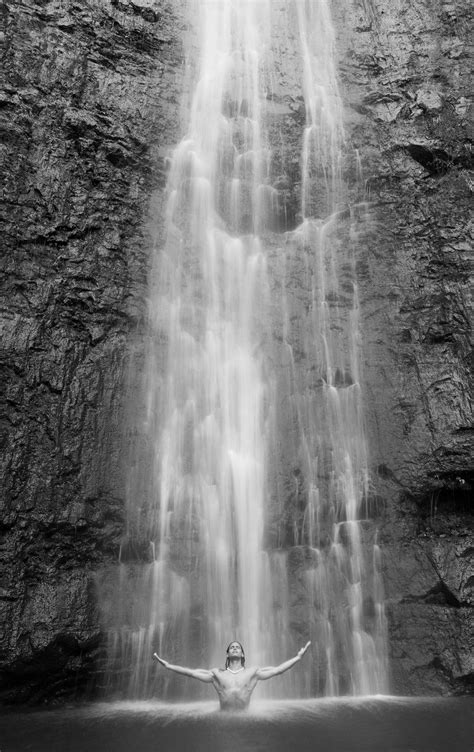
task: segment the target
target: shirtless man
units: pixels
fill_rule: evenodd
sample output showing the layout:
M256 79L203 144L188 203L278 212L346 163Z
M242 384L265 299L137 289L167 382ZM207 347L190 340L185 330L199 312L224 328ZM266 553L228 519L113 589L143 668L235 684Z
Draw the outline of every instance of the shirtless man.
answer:
M191 677L206 683L212 683L219 696L221 710L243 710L248 708L251 695L258 681L266 680L283 673L300 661L311 643L309 642L300 650L297 655L276 667L256 668L246 668L244 651L242 646L238 641L232 641L227 648L226 669L214 668L210 670L202 669L191 669L170 664L156 653L153 654L153 658L166 668L176 673Z

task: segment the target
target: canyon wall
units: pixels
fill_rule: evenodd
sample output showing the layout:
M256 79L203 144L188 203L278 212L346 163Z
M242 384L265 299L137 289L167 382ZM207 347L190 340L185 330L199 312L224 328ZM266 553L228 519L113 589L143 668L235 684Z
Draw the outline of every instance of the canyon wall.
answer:
M360 235L357 264L361 295L364 384L373 488L373 515L379 519L389 623L393 691L419 693L462 690L472 682L473 583L472 506L473 465L471 328L472 316L469 208L472 195L471 131L472 112L469 108L470 8L464 2L384 2L377 0L349 6L340 3L336 21L340 34L340 71L348 135L360 154L369 203L367 227Z
M0 700L22 702L91 694L103 649L94 573L117 560L124 529L130 447L134 442L137 420L126 400L139 378L146 309L146 283L150 251L159 238L167 155L180 134L180 102L184 76L181 41L186 30L179 3L149 0L7 1L4 8L7 84L2 93L1 122L5 146L3 361L6 389L2 424L4 472L0 548ZM371 474L370 513L381 543L390 635L391 683L394 693L421 694L468 691L472 675L472 510L469 506L473 478L470 403L469 231L466 220L472 185L470 176L468 2L338 1L334 6L341 91L345 109L347 152L345 177L364 221L357 222L354 246L360 299L363 379ZM293 185L299 181L301 106L283 99L275 108L278 130L285 135L286 220L298 222ZM280 483L283 507L297 506L291 481Z
M132 341L138 341L146 311L147 266L153 239L149 221L151 203L158 203L166 180L165 158L178 132L182 65L182 23L171 4L141 1L58 2L9 2L4 6L7 84L1 96L6 184L5 190L3 347L6 396L2 423L4 447L0 589L2 677L0 695L36 700L62 692L77 692L88 686L90 663L100 640L93 572L103 561L116 560L123 531L128 431L126 391Z

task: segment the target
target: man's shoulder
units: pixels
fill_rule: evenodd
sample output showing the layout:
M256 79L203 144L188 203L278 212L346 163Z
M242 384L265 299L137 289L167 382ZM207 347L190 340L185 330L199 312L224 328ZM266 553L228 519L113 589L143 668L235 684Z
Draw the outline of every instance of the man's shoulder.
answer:
M224 669L219 667L214 668L210 669L213 681L218 684L221 685L225 684L228 676L228 672Z

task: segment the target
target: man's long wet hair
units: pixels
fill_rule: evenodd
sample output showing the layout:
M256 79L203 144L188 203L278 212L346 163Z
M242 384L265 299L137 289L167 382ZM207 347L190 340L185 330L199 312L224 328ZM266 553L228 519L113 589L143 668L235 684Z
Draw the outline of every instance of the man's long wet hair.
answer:
M230 663L230 659L228 653L229 649L232 644L238 644L240 647L242 651L241 662L241 664L244 668L245 664L245 655L243 647L241 643L236 640L232 640L227 647L226 652L227 656L225 664L225 668L227 669Z

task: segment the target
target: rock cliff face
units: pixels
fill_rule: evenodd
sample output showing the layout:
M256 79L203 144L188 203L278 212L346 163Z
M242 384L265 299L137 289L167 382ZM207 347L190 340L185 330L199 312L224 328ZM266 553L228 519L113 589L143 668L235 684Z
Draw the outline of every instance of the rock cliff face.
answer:
M339 6L336 23L340 32L340 67L348 135L359 152L369 200L367 228L358 245L358 272L361 296L366 406L374 488L374 514L379 515L380 537L384 552L386 593L388 600L393 690L403 693L461 691L472 681L473 573L472 523L473 443L471 402L470 331L472 317L469 256L472 240L467 219L472 190L470 114L468 103L470 10L465 2L403 2L395 4L372 1Z
M129 372L138 373L145 311L148 258L157 230L150 217L161 212L168 149L177 139L183 72L181 41L185 30L179 3L154 0L6 1L5 8L8 81L1 99L6 175L3 336L6 395L2 421L5 477L1 519L0 610L1 700L35 701L90 692L102 640L93 573L116 558L124 527L128 445L132 439L125 395ZM364 222L359 224L355 248L361 302L365 397L373 489L370 504L382 544L389 619L393 691L408 693L465 692L472 678L472 508L468 507L473 480L470 404L470 319L467 212L470 199L468 111L468 2L340 0L334 4L340 76L348 145L358 150L360 163L347 168L347 183L365 180ZM286 157L297 181L300 144ZM290 179L286 220L296 219Z
M164 187L164 158L178 128L182 62L182 25L173 2L157 4L140 0L74 2L25 0L4 5L7 84L1 95L6 181L3 244L5 306L2 314L6 395L2 421L5 475L2 504L0 585L2 682L3 697L36 700L81 688L88 679L88 659L100 640L92 573L104 559L116 558L124 521L125 385L131 333L140 329L144 314L148 255L153 242L148 227L151 195Z

